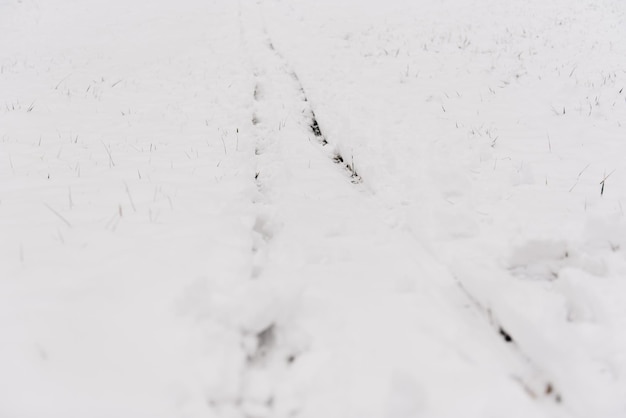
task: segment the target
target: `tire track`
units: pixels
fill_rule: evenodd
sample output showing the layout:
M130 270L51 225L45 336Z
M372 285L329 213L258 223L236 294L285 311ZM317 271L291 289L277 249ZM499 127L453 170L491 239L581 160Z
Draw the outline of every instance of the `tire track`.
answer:
M549 373L542 369L517 343L514 337L506 328L493 310L481 304L478 300L463 284L458 278L454 277L457 287L483 319L497 334L512 352L528 365L532 378L525 378L521 376L512 377L523 389L525 393L533 399L546 398L550 399L555 403L560 405L563 401L563 397L556 387L554 380L549 377ZM335 163L345 168L350 176L352 183L362 183L363 179L357 172L353 159L347 163L340 153L336 152L331 157ZM310 122L309 127L323 147L329 144L328 137L323 133L314 110L309 106L308 113ZM287 66L285 57L278 51L263 22L263 34L267 41L268 48ZM303 86L295 70L290 68L289 71L296 82L305 102L310 103Z
M547 372L543 371L532 359L516 342L513 336L506 328L491 309L482 305L459 280L455 278L456 284L462 293L471 303L474 308L493 329L501 339L523 362L527 363L532 379L519 376L512 377L523 389L526 394L535 400L543 397L551 399L557 404L563 403L563 397L549 377ZM267 39L266 44L269 50L283 63L283 67L295 82L294 88L300 92L303 101L309 105L306 111L309 129L315 136L319 145L325 148L330 142L320 126L314 110L311 106L303 86L296 72L289 67L284 57L276 48L264 27L263 36ZM331 157L334 163L343 167L348 173L352 182L356 184L364 181L357 172L353 160L347 163L339 152L334 152Z
M251 95L254 102L254 111L251 117L251 121L258 133L255 151L256 168L254 180L267 205L271 205L273 165L277 151L281 146L275 134L285 129L288 124L295 124L306 129L309 135L309 142L319 145L317 150L343 169L352 183L357 184L364 182L357 171L353 161L346 161L338 150L332 151L332 143L324 132L313 107L298 76L275 46L268 33L262 20L260 10L253 11L247 10L248 16L243 26L253 26L246 29L252 33L246 36L250 53L257 66L255 70L256 84ZM458 292L472 308L497 334L492 337L521 363L523 372L512 373L510 377L533 400L544 398L552 399L557 404L562 402L562 397L546 371L540 369L536 364L516 343L513 336L509 333L489 308L485 308L459 281L455 279ZM260 355L251 357L251 367L268 367L273 350L277 347L277 333L281 327L273 324L258 335ZM255 233L262 237L260 248L266 249L271 243L271 234L264 230L262 226L254 227ZM258 263L253 277L260 277L264 261ZM289 366L294 360L284 361L280 361L284 368ZM266 220L262 220L261 225L267 225ZM284 117L275 117L282 113Z
M347 172L352 183L357 184L362 182L362 178L357 171L353 159L347 162L340 152L335 146L333 151L328 151L327 146L331 145L320 124L314 109L309 99L305 89L298 75L281 53L277 50L266 29L265 24L261 21L261 26L259 31L261 42L257 42L255 48L258 53L266 48L266 54L259 53L262 55L271 55L274 57L269 61L274 61L280 63L279 68L283 75L291 77L291 90L296 93L301 103L302 123L307 125L309 132L313 135L314 141L322 147L322 151L336 164L340 166ZM259 71L256 72L257 82L253 93L253 97L256 103L262 100L264 87L259 80ZM251 121L254 126L258 125L260 121L259 117L256 112L252 116Z
M288 71L287 67L267 36L260 38L256 35L262 27L252 11L239 2L240 32L244 46L249 52L254 83L251 93L252 108L250 120L253 130L253 146L254 182L257 192L252 203L256 214L252 230L252 263L250 278L258 292L269 296L274 306L264 305L258 312L258 317L263 318L255 329L243 331L242 344L247 355L245 368L241 377L240 399L232 405L244 418L279 417L296 417L300 406L297 397L281 384L282 379L306 349L306 339L298 338L297 331L285 318L284 312L289 312L291 303L279 295L272 280L272 272L268 270L275 237L280 234L280 226L274 215L275 207L273 179L280 175L283 168L275 156L280 153L280 136L288 124L299 123L311 126L311 132L320 146L327 145L312 111L308 105L306 96L295 74ZM279 81L275 80L275 73L262 64L267 61L268 55L276 59L273 63L278 67ZM276 94L279 86L290 85L286 94ZM291 90L300 91L295 96Z

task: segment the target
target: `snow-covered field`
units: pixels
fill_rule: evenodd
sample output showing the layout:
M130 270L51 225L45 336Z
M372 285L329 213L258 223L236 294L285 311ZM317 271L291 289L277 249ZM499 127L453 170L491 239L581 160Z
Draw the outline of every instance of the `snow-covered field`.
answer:
M0 0L0 418L202 418L626 417L626 4L621 0L445 0L436 2L416 0L152 0Z

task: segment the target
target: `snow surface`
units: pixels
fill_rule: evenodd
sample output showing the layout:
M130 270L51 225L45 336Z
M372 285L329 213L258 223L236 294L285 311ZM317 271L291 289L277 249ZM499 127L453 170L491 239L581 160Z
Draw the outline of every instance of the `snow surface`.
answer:
M0 417L379 418L440 417L626 417L626 190L626 90L626 4L619 0L468 0L416 1L298 0L182 1L0 0Z

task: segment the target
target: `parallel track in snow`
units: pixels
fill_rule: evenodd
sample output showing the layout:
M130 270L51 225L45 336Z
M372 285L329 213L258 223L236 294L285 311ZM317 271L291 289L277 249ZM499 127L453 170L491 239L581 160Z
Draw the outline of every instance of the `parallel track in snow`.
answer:
M273 236L281 232L273 230L283 221L273 215L281 204L280 195L285 192L279 189L275 177L293 174L294 178L303 176L300 171L307 168L293 163L296 158L309 160L309 170L312 163L326 171L324 175L339 181L345 175L354 184L362 183L363 179L357 172L353 162L347 162L341 154L333 150L333 140L326 135L313 106L299 77L288 61L277 49L265 27L259 4L240 2L242 35L251 59L255 82L254 89L251 93L254 109L250 119L256 136L255 153L256 167L254 181L259 192L259 199L255 203L259 213L253 229L256 244L253 250L255 260L251 280L266 280L265 272L272 268L270 259L273 251ZM484 329L491 328L492 335L482 341L490 346L485 350L497 352L517 363L516 371L507 370L506 365L493 366L500 369L533 401L543 398L551 399L556 404L562 403L563 399L548 373L540 369L536 364L515 342L515 338L497 318L497 314L481 304L459 281L453 278L456 303L471 307L477 319L469 323ZM297 357L293 348L275 349L281 346L280 335L282 325L272 322L257 334L258 354L251 356L250 369L272 371L273 375L289 376L289 368ZM368 204L374 198L362 190L357 190L362 202L354 202L355 205ZM323 157L341 168L334 174L327 172L332 165L318 163ZM270 410L275 399L273 395L266 407ZM413 245L420 246L413 237ZM437 321L435 317L427 321ZM560 414L568 414L562 410Z

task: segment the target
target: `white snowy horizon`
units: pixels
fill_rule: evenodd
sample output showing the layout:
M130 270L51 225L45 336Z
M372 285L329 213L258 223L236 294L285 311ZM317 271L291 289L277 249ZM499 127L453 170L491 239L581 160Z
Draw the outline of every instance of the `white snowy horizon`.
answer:
M626 3L619 0L472 0L363 2L355 0L135 0L0 0L0 418L397 418L626 417L626 135Z

